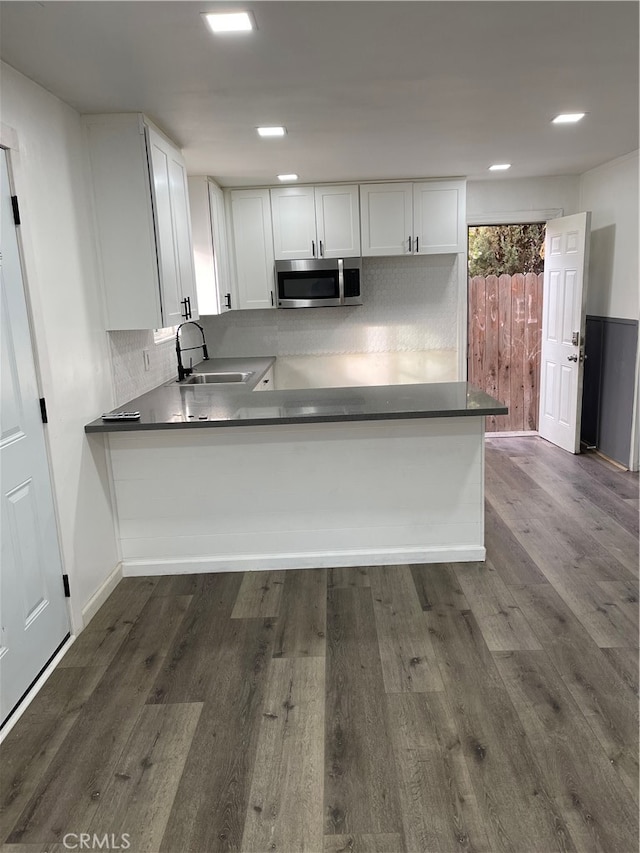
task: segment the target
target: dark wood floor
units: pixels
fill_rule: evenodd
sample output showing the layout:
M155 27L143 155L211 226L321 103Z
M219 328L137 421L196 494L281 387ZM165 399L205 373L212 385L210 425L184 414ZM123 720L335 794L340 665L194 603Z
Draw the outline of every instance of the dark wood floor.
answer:
M5 851L59 851L65 833L109 834L112 850L126 832L132 851L280 851L284 853L429 853L457 851L592 851L634 853L638 850L638 480L594 456L572 457L536 438L498 438L487 441L486 563L206 575L124 580L75 644L3 744L1 840Z

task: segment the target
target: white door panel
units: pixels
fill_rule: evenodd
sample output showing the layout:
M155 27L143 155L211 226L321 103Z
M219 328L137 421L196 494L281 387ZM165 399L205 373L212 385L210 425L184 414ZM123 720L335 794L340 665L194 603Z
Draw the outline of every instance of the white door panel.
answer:
M572 453L579 452L584 348L586 294L590 224L590 214L586 212L547 222L545 253L539 430L541 436Z
M1 289L2 377L0 416L1 510L2 535L1 556L1 593L0 612L2 635L0 650L0 719L4 720L68 634L69 624L63 589L61 563L27 311L23 287L16 231L13 221L6 156L1 152L1 256L0 269Z

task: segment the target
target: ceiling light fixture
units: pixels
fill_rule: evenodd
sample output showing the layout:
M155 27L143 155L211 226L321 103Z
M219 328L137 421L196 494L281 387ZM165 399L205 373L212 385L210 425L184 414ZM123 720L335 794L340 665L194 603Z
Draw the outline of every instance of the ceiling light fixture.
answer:
M257 127L258 134L262 137L283 137L286 133L286 128L282 126L266 126L262 127Z
M573 113L571 114L560 114L555 117L552 121L552 123L561 124L571 123L575 123L581 120L585 115L585 113Z
M251 15L247 11L242 12L226 13L203 13L202 16L215 34L220 34L246 32L254 30L255 26Z
M494 164L489 167L490 172L491 171L502 171L507 170L511 168L511 164Z
M296 174L282 174L277 176L278 180L282 181L283 182L294 181L298 180L298 175Z

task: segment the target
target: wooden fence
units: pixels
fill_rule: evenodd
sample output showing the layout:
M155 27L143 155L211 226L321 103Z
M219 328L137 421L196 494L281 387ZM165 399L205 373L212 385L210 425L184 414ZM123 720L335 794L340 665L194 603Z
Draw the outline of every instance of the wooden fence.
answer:
M537 429L539 392L543 274L522 274L481 277L477 276L469 279L468 348L468 377L470 382L509 406L509 415L487 417L486 431L516 431Z

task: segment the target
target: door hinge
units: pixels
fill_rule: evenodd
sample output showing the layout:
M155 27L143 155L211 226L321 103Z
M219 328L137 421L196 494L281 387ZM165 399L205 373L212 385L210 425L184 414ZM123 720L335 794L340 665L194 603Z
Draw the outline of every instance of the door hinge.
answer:
M69 598L70 596L70 588L69 579L67 574L62 575L65 597Z
M18 200L18 196L11 196L11 200L13 212L14 224L17 226L21 224L20 214Z
M48 418L45 397L39 399L40 408L42 420L43 423L46 424L48 423Z

